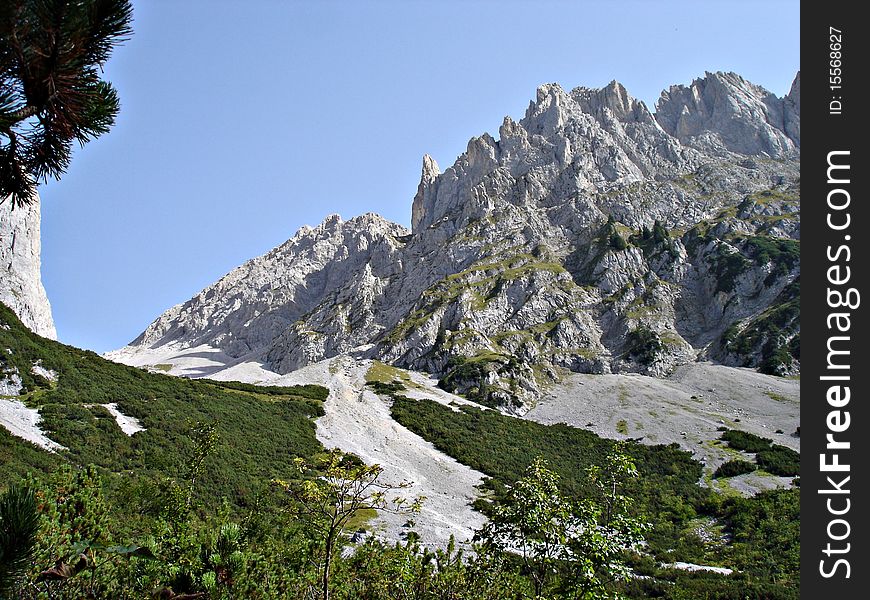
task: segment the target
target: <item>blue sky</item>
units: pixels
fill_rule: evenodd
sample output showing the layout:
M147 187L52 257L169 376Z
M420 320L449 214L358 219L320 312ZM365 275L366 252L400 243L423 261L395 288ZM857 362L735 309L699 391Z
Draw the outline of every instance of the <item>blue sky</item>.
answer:
M107 63L104 74L119 90L123 108L114 130L77 151L67 176L42 187L43 276L61 341L101 352L127 344L167 307L184 301L234 267L285 241L303 224L315 225L332 212L347 218L372 210L407 226L423 153L430 153L446 169L466 147L469 138L487 131L495 135L504 115L521 118L539 83L599 87L616 78L651 107L663 88L718 70L732 71L783 96L799 67L799 1L588 1L294 2L274 0L134 0L134 35Z

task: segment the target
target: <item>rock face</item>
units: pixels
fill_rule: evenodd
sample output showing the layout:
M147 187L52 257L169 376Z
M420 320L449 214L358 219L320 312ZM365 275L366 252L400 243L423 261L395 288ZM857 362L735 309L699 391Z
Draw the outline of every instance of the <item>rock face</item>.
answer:
M304 228L282 246L238 268L188 302L164 313L127 350L209 344L236 358L255 358L281 374L345 351L440 375L442 386L483 402L522 408L565 369L580 372L640 372L659 376L698 357L780 373L796 371L799 342L799 77L784 100L734 74L708 73L705 78L664 91L654 114L616 81L601 89L577 88L568 92L555 84L542 85L520 122L505 118L497 140L487 134L471 139L466 150L443 174L431 156L424 156L420 183L412 204L412 232L369 213L346 222L333 215L315 229Z
M696 80L689 86L672 86L667 92L663 92L657 104L656 118L664 129L683 143L710 152L718 152L724 149L745 154L764 154L774 157L795 157L799 151L799 75L795 80L791 93L784 100L732 73L707 73L705 78ZM796 132L793 124L795 103L797 111Z
M49 303L41 279L40 205L38 200L27 206L13 209L10 201L0 202L0 269L2 273L0 280L0 301L12 309L25 325L38 334L56 340L56 333Z
M381 297L385 281L401 272L400 239L409 233L406 229L370 212L346 222L333 214L316 228L304 227L285 243L266 254L241 265L185 303L171 308L147 328L132 344L153 346L171 343L194 346L206 344L223 349L229 356L243 356L270 346L278 338L295 329L303 340L313 336L302 325L306 315L328 304L341 318L332 324L336 329L330 343L318 349L316 341L310 340L310 354L339 353L361 342L355 340L353 334L361 335L371 323L371 312ZM301 357L298 364L307 364L307 360Z

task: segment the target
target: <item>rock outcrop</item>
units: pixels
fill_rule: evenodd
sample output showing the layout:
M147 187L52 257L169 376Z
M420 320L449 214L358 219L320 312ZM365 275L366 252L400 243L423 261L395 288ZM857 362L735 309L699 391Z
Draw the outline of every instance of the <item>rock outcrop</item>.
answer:
M707 73L705 77L694 81L690 86L673 86L662 94L657 104L656 118L663 128L686 145L696 147L707 152L719 152L723 149L744 154L765 154L776 158L797 156L800 147L799 126L799 74L790 93L784 100L733 73ZM793 121L797 114L797 124ZM793 111L796 102L797 112Z
M424 156L421 180L412 205L412 232L370 214L344 222L333 215L315 229L304 228L282 246L236 269L192 299L160 316L128 349L210 344L235 358L253 357L282 373L347 351L439 375L443 386L483 402L522 408L565 369L581 372L640 372L663 376L676 366L700 357L782 373L798 369L800 77L783 100L733 74L716 73L663 93L654 114L616 81L601 89L577 88L568 92L554 83L541 86L521 121L505 118L497 140L488 134L471 139L465 152L443 173L431 157Z
M26 326L36 333L48 338L56 339L56 332L49 303L41 278L40 204L38 197L32 204L12 209L11 201L0 202L0 269L2 273L0 280L0 302L11 308Z
M328 302L342 318L334 322L336 340L356 328L362 332L371 320L359 309L361 304L372 303L381 295L382 282L401 273L400 239L409 233L405 228L370 213L344 222L338 215L330 215L318 227L303 227L288 241L264 255L246 262L186 302L170 309L148 327L132 344L153 346L173 343L188 346L205 344L220 348L232 356L242 356L267 347L323 304ZM309 333L304 328L299 330L302 339L308 339ZM335 350L331 345L322 352Z

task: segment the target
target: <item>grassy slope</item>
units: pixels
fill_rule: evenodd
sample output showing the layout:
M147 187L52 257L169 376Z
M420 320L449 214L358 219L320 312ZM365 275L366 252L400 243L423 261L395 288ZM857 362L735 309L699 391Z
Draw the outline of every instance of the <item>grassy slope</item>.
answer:
M459 413L430 400L411 400L395 395L391 414L397 421L428 440L445 453L491 477L487 485L499 494L502 485L509 484L523 476L525 470L535 457L543 456L560 476L566 492L579 498L592 492L585 473L590 466L602 464L614 442L600 437L591 432L562 424L545 425L471 407L461 407ZM647 446L630 443L625 449L636 461L640 477L630 485L630 492L640 501L640 509L652 516L659 516L673 498L699 505L711 492L696 485L702 473L702 465L676 446Z
M795 489L773 490L751 498L726 499L697 484L703 467L686 452L673 446L645 446L634 443L625 448L636 462L640 476L628 486L627 493L636 500L636 507L654 526L647 536L651 553L662 562L683 561L730 566L739 572L732 578L703 573L695 574L652 567L638 568L643 574L656 576L648 584L628 591L631 599L663 596L674 583L690 597L723 599L764 598L768 599L797 598L799 586L799 491ZM614 442L563 424L545 425L469 407L456 411L432 401L404 399L396 390L391 390L394 418L447 454L493 478L486 484L497 497L504 492L504 487L519 478L528 464L537 456L543 456L559 474L565 491L576 498L590 494L585 472L589 466L600 463ZM696 532L698 520L711 519L723 526L732 539L729 543L703 541Z
M217 449L206 461L200 492L207 505L213 506L224 497L239 503L273 477L287 477L293 470L292 458L311 455L323 449L315 437L312 417L322 414L321 403L328 391L318 386L258 389L242 384L182 379L143 371L104 360L96 354L39 337L26 329L8 308L0 304L0 369L18 369L27 391L20 399L31 407L38 408L43 419L41 426L52 439L70 449L54 456L0 429L0 488L29 471L49 471L63 463L95 464L111 472L131 471L140 476L178 476L194 446L186 435L190 423L214 424L220 437ZM127 437L103 407L86 405L116 402L123 413L138 418L147 430ZM55 383L30 373L36 360L59 375Z

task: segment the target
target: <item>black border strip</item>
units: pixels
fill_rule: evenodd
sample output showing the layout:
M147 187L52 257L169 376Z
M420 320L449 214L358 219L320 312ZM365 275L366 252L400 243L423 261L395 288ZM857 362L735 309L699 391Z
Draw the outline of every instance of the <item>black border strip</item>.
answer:
M801 14L802 116L802 211L801 412L801 598L849 600L869 597L870 565L867 549L870 539L867 526L870 452L866 441L870 436L870 417L867 410L870 369L864 349L870 343L866 316L870 295L866 285L867 263L870 258L870 216L867 209L867 183L870 173L863 131L866 100L861 92L866 71L868 25L858 14L859 3L803 3Z

